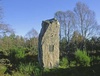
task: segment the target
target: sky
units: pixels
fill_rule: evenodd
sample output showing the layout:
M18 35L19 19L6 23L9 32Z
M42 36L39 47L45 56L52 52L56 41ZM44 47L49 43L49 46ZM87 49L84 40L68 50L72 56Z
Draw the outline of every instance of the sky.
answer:
M79 1L84 3L87 4L90 9L94 11L96 15L96 19L99 24L100 24L100 0L1 0L0 3L0 5L3 9L4 14L3 21L4 23L5 21L5 23L10 25L10 27L14 29L16 35L25 36L32 28L37 29L35 30L39 33L41 29L41 25L42 21L53 18L55 13L58 11L62 11L73 10L75 6L75 4Z

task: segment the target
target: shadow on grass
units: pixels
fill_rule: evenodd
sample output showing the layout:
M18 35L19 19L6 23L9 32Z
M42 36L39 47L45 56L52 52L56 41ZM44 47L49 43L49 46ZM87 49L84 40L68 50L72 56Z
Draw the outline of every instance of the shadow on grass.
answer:
M44 73L40 76L100 76L100 62L99 64L95 64L89 67L72 67L64 69L62 68L54 69L48 70L50 71L42 72ZM27 55L23 58L21 59L17 59L15 58L15 54L14 53L10 54L12 55L6 56L2 53L0 55L0 59L8 59L10 61L10 65L13 65L11 66L5 67L8 69L4 72L9 74L12 75L12 71L14 70L15 71L17 69L16 73L17 71L18 73L18 67L21 61L21 63L32 63L37 62L37 56L31 55ZM7 62L6 64L8 64Z
M46 72L44 72L42 76L100 76L100 64L96 64L98 65L94 65L90 67L75 67L64 69L58 68L60 69L51 69L50 71Z

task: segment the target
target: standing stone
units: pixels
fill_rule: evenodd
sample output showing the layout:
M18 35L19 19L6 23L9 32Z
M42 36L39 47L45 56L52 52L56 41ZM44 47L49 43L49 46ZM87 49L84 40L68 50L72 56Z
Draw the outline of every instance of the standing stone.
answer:
M45 68L51 68L58 67L59 63L59 31L60 25L58 21L54 18L53 19L47 20L42 22L42 27L41 31L39 35L39 46L38 44L39 48L37 49L39 49L38 58L40 65Z

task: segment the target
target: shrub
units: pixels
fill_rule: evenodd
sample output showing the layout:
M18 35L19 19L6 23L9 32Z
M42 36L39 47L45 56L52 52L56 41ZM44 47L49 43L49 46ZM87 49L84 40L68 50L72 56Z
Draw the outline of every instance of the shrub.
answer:
M76 62L77 62L82 66L88 66L90 63L90 58L87 53L86 51L77 50L75 53Z
M16 52L15 57L19 59L22 58L26 57L25 56L25 49L23 48L17 48L15 52Z
M91 65L98 64L100 63L100 56L94 57L96 56L92 56L91 59Z
M28 74L34 74L35 76L39 76L41 73L41 69L37 66L32 63L25 64L21 63L20 64L18 68L21 73Z
M0 75L1 75L5 72L7 68L3 65L0 64Z
M20 59L25 57L25 48L21 47L19 48L18 47L10 49L10 54L8 55L17 59Z
M19 72L14 72L13 76L28 76L30 75L23 74Z
M25 60L25 48L21 47L15 47L11 49L10 48L10 52L8 56L11 63L12 64L17 65L21 62L24 62Z
M67 68L68 64L68 59L65 57L63 57L60 62L60 67L63 68Z

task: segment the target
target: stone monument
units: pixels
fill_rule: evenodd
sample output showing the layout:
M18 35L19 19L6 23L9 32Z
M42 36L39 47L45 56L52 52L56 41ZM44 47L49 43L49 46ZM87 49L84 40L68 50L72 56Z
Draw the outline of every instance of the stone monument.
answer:
M59 65L59 33L60 25L58 21L58 19L57 21L54 17L53 19L49 19L49 20L42 21L42 27L41 31L39 35L39 39L38 48L39 49L38 52L38 59L41 66L45 68L52 68L60 66Z

